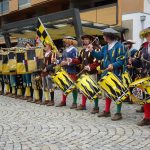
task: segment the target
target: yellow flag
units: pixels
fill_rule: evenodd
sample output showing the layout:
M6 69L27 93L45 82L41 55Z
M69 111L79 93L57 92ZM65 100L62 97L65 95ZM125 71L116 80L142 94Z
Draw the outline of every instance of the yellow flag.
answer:
M38 18L37 29L37 34L44 46L46 42L47 43L48 43L52 46L53 52L58 52L58 50L50 36L43 24L41 20L39 19L41 18Z

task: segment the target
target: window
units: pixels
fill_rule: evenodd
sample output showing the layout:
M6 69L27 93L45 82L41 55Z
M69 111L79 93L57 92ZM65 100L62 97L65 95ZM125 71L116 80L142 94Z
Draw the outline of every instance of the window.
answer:
M0 2L0 15L2 12L2 2Z
M8 12L9 8L9 0L0 0L0 14Z
M117 3L117 0L70 0L71 2L71 7L79 8L81 10L90 9L94 7L97 7L110 4Z
M8 11L9 9L9 0L3 0L2 5L2 12L4 13Z
M31 0L19 0L19 9L22 9L30 6Z
M104 1L96 2L94 4L95 8L96 7L105 5L117 3L117 0L108 0L110 1L102 0Z

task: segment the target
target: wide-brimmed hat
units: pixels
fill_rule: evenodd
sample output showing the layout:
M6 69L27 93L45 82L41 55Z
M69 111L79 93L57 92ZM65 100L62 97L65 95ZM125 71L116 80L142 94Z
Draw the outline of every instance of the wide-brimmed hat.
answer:
M83 40L86 38L91 39L89 40L93 41L95 37L91 35L84 35L80 38Z
M64 36L63 39L65 39L76 40L74 37L70 36Z
M150 34L150 27L149 27L145 29L140 32L140 36L141 38L145 38L146 37L149 32Z
M66 36L63 38L63 42L76 46L77 45L77 41L74 37L70 36Z
M119 32L111 28L107 28L103 30L100 30L104 33L110 33L115 34L119 34Z
M134 41L129 39L129 40L124 41L123 43L126 44L135 44L135 42Z

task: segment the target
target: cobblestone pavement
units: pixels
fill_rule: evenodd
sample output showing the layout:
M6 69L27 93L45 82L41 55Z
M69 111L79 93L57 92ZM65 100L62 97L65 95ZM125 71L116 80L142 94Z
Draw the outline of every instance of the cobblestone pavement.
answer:
M142 114L135 113L135 109L140 106L128 104L124 104L122 110L124 119L116 122L112 122L110 118L99 118L95 115L90 114L90 109L92 109L93 104L88 101L88 108L86 111L82 111L70 110L69 107L71 104L71 95L69 95L67 103L67 107L61 108L42 106L26 102L27 101L0 96L0 150L65 150L138 150L136 149L150 150L150 131L149 127L137 127L136 122L142 119ZM59 102L61 96L59 90L55 93L57 94L56 99L57 99L56 104ZM102 99L100 102L100 108L102 111L104 106L104 102ZM113 111L115 111L114 103L112 106Z

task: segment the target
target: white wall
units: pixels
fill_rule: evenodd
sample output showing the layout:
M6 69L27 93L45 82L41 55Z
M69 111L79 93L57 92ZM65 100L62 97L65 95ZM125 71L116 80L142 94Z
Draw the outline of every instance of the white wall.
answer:
M141 28L145 28L150 27L150 14L142 13L134 13L130 14L126 14L122 16L122 21L127 20L133 20L133 40L137 43L133 46L138 49L139 49L141 44L142 44L142 41L139 36L139 32L143 29ZM143 27L141 22L140 20L140 16L146 16L146 19L143 23Z
M149 13L150 15L150 0L144 0L144 13Z

